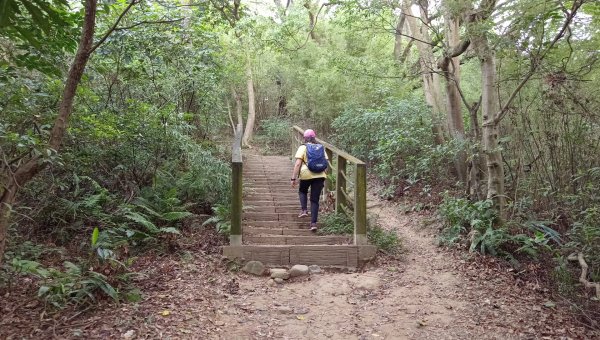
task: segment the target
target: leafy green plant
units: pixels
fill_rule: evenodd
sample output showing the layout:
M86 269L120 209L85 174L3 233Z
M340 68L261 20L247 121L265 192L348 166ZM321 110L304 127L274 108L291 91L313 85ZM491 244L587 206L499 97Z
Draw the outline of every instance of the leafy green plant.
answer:
M323 216L321 219L321 226L319 229L319 234L340 234L344 235L353 234L354 230L353 220L345 213L337 213L333 212Z
M379 249L389 253L398 253L402 245L401 240L396 232L382 228L379 224L370 224L367 228L367 236L370 243L377 246Z
M332 125L335 129L334 140L341 146L360 158L366 159L373 163L375 172L382 178L393 183L403 179L416 180L444 174L447 170L447 163L463 146L456 142L451 141L442 145L435 145L431 131L432 124L429 118L428 108L421 100L411 98L400 100L390 100L380 108L368 110L349 109L333 121Z
M41 285L38 291L38 297L55 307L61 309L70 304L79 305L90 305L96 302L98 293L101 292L107 296L118 302L119 300L119 293L109 282L107 277L100 273L88 269L84 266L78 265L68 261L64 261L64 272L53 268L45 268L38 262L26 260L22 260L14 258L12 261L12 266L14 271L20 274L28 274L37 278L41 281ZM122 282L127 276L122 276L120 278Z
M390 253L394 253L398 251L401 245L401 240L395 232L383 228L379 225L369 221L367 228L367 237L370 243L376 246L381 250ZM354 220L344 213L337 213L333 212L324 216L322 220L322 225L319 229L319 234L333 234L352 235L354 232Z
M259 133L257 135L257 139L263 142L266 148L265 152L269 154L284 154L285 152L289 152L289 146L291 142L291 123L285 119L275 118L261 120Z
M230 205L226 204L218 204L213 207L213 211L214 215L210 218L205 221L202 225L203 226L214 224L218 233L225 235L229 235L231 228L231 209Z
M572 252L582 252L589 267L590 275L593 281L597 282L600 281L600 208L596 207L589 208L580 213L578 221L573 224L573 228L568 233L570 240L564 247Z

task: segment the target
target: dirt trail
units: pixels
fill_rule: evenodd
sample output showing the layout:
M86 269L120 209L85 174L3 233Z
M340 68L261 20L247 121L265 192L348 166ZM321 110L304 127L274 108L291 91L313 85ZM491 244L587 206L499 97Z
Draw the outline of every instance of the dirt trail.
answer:
M402 259L379 258L378 262L355 273L328 272L292 279L280 286L269 286L267 277L254 277L227 268L226 263L215 256L204 255L206 243L191 235L198 245L182 256L141 260L138 265L145 276L136 283L144 293L143 302L118 305L107 303L92 311L56 316L41 313L42 308L35 301L13 306L0 306L0 338L46 338L201 339L525 339L591 339L599 335L588 332L569 315L566 307L554 306L539 286L523 282L503 266L495 265L493 260L473 261L466 259L468 254L443 250L435 245L434 230L421 228L425 217L415 213L404 215L396 205L369 197L370 213L376 215L383 226L397 231L402 238L405 251Z
M452 253L442 250L434 244L435 238L419 231L423 217L416 214L408 215L402 214L396 205L385 202L378 202L371 196L368 204L377 206L370 209L370 213L377 215L384 227L396 230L402 238L406 252L403 261L393 261L369 268L359 273L332 273L313 275L308 279L288 282L280 287L269 287L265 278L245 277L240 280L240 296L219 305L219 320L227 327L234 338L322 339L489 339L575 337L586 333L584 329L563 326L565 322L563 314L543 306L548 300L533 287L520 286L508 273L472 267ZM569 319L565 324L573 324Z

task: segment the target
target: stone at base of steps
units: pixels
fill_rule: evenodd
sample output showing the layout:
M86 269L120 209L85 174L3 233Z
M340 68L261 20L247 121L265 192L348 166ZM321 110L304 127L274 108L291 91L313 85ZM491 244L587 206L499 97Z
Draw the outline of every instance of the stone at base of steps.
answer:
M240 246L223 246L223 255L230 259L242 259L246 261L255 260L268 265L283 265L306 264L324 266L345 267L356 268L361 263L372 260L375 257L377 250L376 246L370 245L280 245L244 245Z

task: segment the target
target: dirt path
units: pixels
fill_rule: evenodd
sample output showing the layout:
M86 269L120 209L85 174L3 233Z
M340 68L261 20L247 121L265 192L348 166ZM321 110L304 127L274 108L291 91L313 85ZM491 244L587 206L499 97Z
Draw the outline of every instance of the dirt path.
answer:
M14 306L0 306L0 338L67 338L262 339L562 339L591 339L597 337L578 324L568 313L567 308L548 300L547 294L537 285L523 282L505 267L495 264L493 260L473 261L466 258L468 254L443 250L435 245L434 230L420 227L426 218L416 213L402 214L398 206L369 197L370 213L376 215L383 226L397 231L403 239L405 252L401 261L382 257L374 264L356 273L327 272L290 280L281 286L269 286L268 278L250 276L227 267L226 263L217 257L203 255L202 242L179 258L156 258L137 264L143 268L144 277L137 283L144 293L143 302L117 305L107 303L95 310L84 313L58 317L40 313L41 307L31 303Z
M586 334L583 328L565 326L573 323L560 312L544 306L547 300L535 287L521 286L510 274L471 266L451 253L442 250L434 244L435 238L419 231L423 218L417 214L407 215L400 213L398 207L386 202L377 202L371 196L369 205L379 205L370 210L386 228L394 229L401 235L406 253L403 260L383 263L359 273L331 273L314 275L307 279L287 283L280 287L269 287L265 278L246 277L240 280L239 298L219 303L219 319L234 338L323 339L483 339L578 337Z

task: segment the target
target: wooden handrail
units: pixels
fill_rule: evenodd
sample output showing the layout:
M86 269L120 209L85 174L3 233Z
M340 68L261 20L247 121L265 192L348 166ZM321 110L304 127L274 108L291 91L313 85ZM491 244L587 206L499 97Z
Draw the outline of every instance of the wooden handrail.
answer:
M243 130L241 124L238 124L235 131L234 140L232 147L232 180L231 203L231 217L230 240L230 245L235 246L242 246L242 212L243 202L242 198L243 184L243 178L242 174L243 168L243 160L241 148Z
M316 141L324 146L329 159L331 163L336 160L337 165L335 169L327 170L336 174L335 203L335 209L337 213L345 213L350 215L348 211L353 211L354 231L354 244L359 245L367 244L367 240L366 229L367 225L366 208L366 164L359 159L327 142L317 138ZM302 141L303 135L305 130L297 126L293 126L292 131L293 137L293 153ZM352 164L354 172L354 183L351 182L347 175L346 168L348 163ZM347 192L347 185L348 181L354 185L354 197L352 198ZM326 188L332 191L332 186L328 178Z

